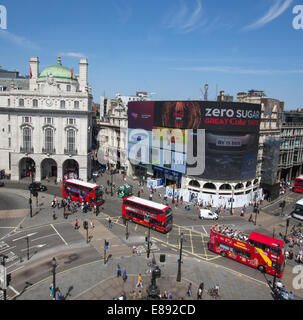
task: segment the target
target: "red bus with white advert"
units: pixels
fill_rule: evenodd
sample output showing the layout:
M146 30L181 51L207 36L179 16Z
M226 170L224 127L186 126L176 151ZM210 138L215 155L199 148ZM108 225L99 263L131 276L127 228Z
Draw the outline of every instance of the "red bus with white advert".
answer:
M284 252L284 241L267 236L253 231L249 236L239 231L233 230L230 228L216 224L216 225L211 228L209 244L209 250L220 254L224 257L226 257L242 263L274 276L282 277L285 265Z
M173 221L172 210L169 206L161 204L148 200L133 196L130 196L123 199L122 210L122 217L123 219L135 222L151 228L152 230L156 230L165 233L169 232L172 228Z
M95 203L98 207L100 204L101 206L104 201L102 198L102 193L103 193L101 185L94 184L75 179L68 179L64 181L63 182L63 188L62 192L63 198L67 199L69 196L72 201L88 202L92 207Z

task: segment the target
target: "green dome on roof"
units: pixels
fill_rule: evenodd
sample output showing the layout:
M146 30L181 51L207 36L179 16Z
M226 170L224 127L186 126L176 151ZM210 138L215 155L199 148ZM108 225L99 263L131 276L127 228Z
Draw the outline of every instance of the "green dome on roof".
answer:
M55 78L68 79L70 79L77 80L77 79L74 73L74 71L72 75L72 70L66 67L62 66L60 57L58 57L58 60L56 65L47 67L40 73L39 78L46 78L50 75Z

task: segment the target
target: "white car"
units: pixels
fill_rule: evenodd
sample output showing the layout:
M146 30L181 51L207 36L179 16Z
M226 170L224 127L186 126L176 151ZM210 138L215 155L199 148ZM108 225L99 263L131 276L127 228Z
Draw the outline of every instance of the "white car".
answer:
M199 216L200 219L207 219L216 220L218 219L218 215L216 213L211 211L212 210L204 209L200 209Z

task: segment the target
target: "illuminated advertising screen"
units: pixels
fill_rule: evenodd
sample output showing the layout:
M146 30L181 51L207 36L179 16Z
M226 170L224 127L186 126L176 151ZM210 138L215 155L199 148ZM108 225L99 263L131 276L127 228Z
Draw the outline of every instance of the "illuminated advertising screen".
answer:
M155 101L153 106L149 105L141 109L145 115L148 109L151 114L152 108L154 113L144 123L139 117L137 122L133 120L132 125L137 128L143 127L151 131L150 159L149 163L160 167L206 179L223 180L242 180L254 178L256 173L261 106L256 104L229 102L203 101ZM196 163L203 160L200 172L190 170L198 164ZM136 104L136 109L139 113L140 108ZM142 106L146 102L137 102Z
M149 101L141 102L137 102L133 101L135 102L129 102L128 105L128 128L134 128L143 129L151 131L153 126L154 108L154 102Z

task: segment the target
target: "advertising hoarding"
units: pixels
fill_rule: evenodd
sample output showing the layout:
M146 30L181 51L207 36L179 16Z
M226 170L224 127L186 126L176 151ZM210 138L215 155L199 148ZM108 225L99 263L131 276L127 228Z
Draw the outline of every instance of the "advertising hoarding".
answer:
M148 163L182 173L185 173L206 179L225 180L243 180L255 177L256 172L259 132L261 108L259 104L207 101L157 101L142 108L146 102L139 102L128 111L132 119L132 126L144 129L151 128L152 136L150 148L150 158ZM204 157L201 171L192 174L190 169L197 164L191 161L194 157ZM137 116L137 123L131 113L135 110L138 114L141 104L141 114L151 114L153 108L153 116L148 116L148 121L142 121L142 117ZM203 130L202 142L197 139L198 132ZM202 154L200 148L204 148ZM153 121L151 126L151 118Z

